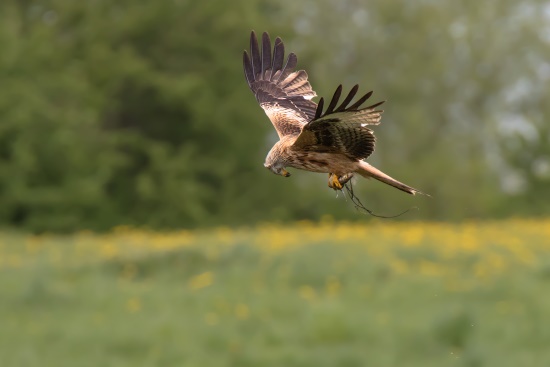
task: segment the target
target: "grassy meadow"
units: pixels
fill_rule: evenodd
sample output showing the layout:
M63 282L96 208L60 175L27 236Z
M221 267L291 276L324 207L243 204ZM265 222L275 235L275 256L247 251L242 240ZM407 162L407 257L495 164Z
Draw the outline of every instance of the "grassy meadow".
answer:
M83 232L68 236L34 235L6 232L0 233L0 366L198 366L352 366L550 366L550 220L516 220L455 224L376 221L366 224L325 221L319 224L299 223L291 226L271 225L240 229L220 228L207 231L151 232L120 227L105 235Z

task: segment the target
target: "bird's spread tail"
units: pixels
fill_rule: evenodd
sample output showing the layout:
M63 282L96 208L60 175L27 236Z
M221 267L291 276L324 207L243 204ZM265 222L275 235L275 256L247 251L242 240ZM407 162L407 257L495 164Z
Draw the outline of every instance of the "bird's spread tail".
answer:
M363 161L359 161L360 169L355 172L359 173L362 176L366 178L374 178L377 180L394 187L400 190L413 195L417 194L428 195L414 188L400 182L396 180L369 164Z

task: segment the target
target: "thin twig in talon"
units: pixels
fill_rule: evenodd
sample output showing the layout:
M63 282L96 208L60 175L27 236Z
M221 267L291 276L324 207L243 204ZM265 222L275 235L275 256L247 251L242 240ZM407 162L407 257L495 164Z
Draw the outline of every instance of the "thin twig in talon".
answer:
M418 208L414 207L413 207L406 210L401 213L398 214L393 216L386 216L378 215L374 213L363 205L359 198L354 194L352 182L348 181L344 186L352 202L357 210L362 210L374 217L383 218L387 219L396 218L408 212L412 209Z

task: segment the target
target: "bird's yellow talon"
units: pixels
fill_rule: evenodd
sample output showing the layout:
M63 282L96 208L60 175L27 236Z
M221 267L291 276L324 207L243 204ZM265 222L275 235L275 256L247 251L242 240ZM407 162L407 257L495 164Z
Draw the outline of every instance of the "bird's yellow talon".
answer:
M329 179L328 186L333 189L336 190L342 190L343 188L342 184L340 183L339 178L336 174L329 174Z
M337 175L334 175L334 180L333 178L334 185L337 189L342 190L343 186L340 184L339 179Z

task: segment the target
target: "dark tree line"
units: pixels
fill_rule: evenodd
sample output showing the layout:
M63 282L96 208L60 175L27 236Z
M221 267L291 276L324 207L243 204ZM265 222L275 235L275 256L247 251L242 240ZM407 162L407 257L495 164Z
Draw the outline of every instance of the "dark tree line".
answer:
M8 0L0 3L0 222L4 225L39 231L67 231L85 228L103 230L119 224L165 228L223 225L245 225L274 220L318 219L326 215L351 220L364 220L341 195L338 199L326 186L325 176L302 172L288 179L272 176L263 166L264 157L275 139L272 127L245 84L240 61L251 29L282 36L288 50L296 52L319 96L329 96L340 82L348 86L359 82L363 91L374 89L376 98L387 99L383 123L376 130L378 146L370 161L399 179L432 194L434 199L412 198L372 182L358 181L355 189L367 206L384 215L415 205L422 209L405 217L443 220L545 214L549 210L550 146L548 97L550 24L543 1L493 1L466 5L448 1L398 2L373 1L366 7L361 1L307 2L240 0L229 2L164 1L30 1Z

